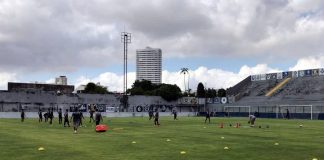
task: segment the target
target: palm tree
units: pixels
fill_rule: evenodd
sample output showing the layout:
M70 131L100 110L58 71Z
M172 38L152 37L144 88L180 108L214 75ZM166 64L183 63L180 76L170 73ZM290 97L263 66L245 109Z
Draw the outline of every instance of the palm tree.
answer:
M184 88L186 92L186 83L185 83L185 76L186 76L186 74L188 74L188 76L189 76L189 69L188 68L181 68L181 71L180 74L184 74L184 86L185 88ZM188 92L191 91L189 90L189 77L188 77ZM190 94L188 93L188 94Z

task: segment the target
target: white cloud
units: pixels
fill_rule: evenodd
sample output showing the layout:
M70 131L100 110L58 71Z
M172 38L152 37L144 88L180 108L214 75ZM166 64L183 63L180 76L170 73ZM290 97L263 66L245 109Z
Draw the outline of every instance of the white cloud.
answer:
M308 56L310 57L305 57L298 60L296 65L292 67L289 68L289 71L293 71L300 70L310 69L323 68L324 66L324 56Z
M6 90L7 88L8 81L9 82L13 82L17 81L16 76L16 74L14 73L0 72L0 89L2 90Z
M76 79L74 83L75 87L77 87L81 85L85 85L90 82L96 83L100 83L100 85L107 87L109 91L115 91L122 92L123 90L123 75L119 75L115 73L110 72L106 72L92 78L87 78L83 76L80 77ZM131 86L134 82L136 78L136 76L135 72L129 72L127 78L128 78L127 83L128 88L131 88Z
M236 84L248 76L252 74L258 74L272 72L276 72L280 70L268 67L266 64L259 64L253 67L245 66L241 67L240 71L237 73L220 69L209 69L203 66L198 68L194 70L189 70L190 78L189 83L190 89L195 90L199 82L202 82L208 88L227 88L232 86ZM106 72L92 78L87 78L83 76L79 77L74 83L76 87L82 84L86 84L89 82L99 83L104 86L108 87L109 91L117 91L121 92L123 89L123 77L124 76L109 72ZM186 85L187 86L188 77L186 76L185 80L186 82L184 83L184 75L179 72L172 72L165 70L162 73L162 83L172 84L176 84L184 91L184 84ZM136 76L135 72L129 72L128 75L128 87L129 89L134 82Z
M50 84L54 84L55 83L55 79L53 78L46 80L45 83Z

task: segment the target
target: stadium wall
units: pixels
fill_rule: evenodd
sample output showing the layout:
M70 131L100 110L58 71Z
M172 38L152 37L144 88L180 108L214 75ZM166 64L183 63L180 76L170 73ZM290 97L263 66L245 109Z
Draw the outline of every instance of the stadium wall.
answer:
M0 112L19 112L22 108L27 112L37 112L40 108L45 111L52 106L56 112L60 107L63 110L68 109L72 112L72 108L77 107L81 109L86 112L90 106L95 106L101 112L114 112L121 111L122 106L121 101L122 95L107 94L103 95L99 94L59 94L59 95L54 92L34 91L4 91L0 92ZM178 112L185 112L194 111L193 107L197 107L197 104L182 104L181 99L178 101L173 101L169 102L158 96L128 96L128 107L122 111L127 112L148 112L149 108L159 108L161 112L170 112L175 107L177 107Z
M102 116L107 117L148 117L148 113L146 112L115 112L111 113L107 112L103 112L102 115ZM0 112L0 118L20 118L20 112ZM196 113L194 112L178 112L178 116L183 117L189 117L196 116ZM38 118L38 112L26 112L26 118ZM172 116L172 112L160 112L160 116L164 117L167 116ZM88 112L84 112L83 114L85 118L87 118L89 117L89 113ZM55 120L58 116L58 115L55 111L54 116ZM68 115L71 116L72 112Z

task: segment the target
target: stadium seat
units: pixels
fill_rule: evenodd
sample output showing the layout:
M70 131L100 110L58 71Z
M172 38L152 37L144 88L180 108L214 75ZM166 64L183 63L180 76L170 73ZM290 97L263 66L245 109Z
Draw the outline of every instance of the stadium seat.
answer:
M106 132L108 130L108 126L104 125L97 125L96 128L96 132Z

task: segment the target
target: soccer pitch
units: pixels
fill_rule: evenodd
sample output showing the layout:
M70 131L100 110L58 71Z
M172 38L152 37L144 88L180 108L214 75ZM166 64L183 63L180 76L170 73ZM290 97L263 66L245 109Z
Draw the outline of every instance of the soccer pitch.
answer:
M38 123L38 119L26 119L24 123L20 123L20 119L0 119L0 159L3 160L60 160L64 159L75 160L108 159L136 159L140 160L147 159L159 159L163 160L180 159L188 159L199 160L203 159L242 160L311 160L315 158L320 159L324 157L324 121L296 120L257 119L255 128L248 127L247 118L211 118L211 124L204 124L204 117L179 117L179 120L173 120L173 117L162 117L160 120L161 126L153 126L153 120L149 121L147 117L138 117L136 118L104 118L104 124L109 125L109 131L102 133L96 133L94 130L94 124L89 123L87 117L83 122L86 127L80 128L78 134L73 134L73 127L65 128L59 125L56 118L52 126L46 123ZM219 128L220 122L224 122L224 128ZM235 128L237 122L242 124L240 128ZM44 147L45 151L38 151L38 147ZM186 154L180 154L182 150ZM228 146L228 150L223 148ZM299 127L302 123L303 127Z

